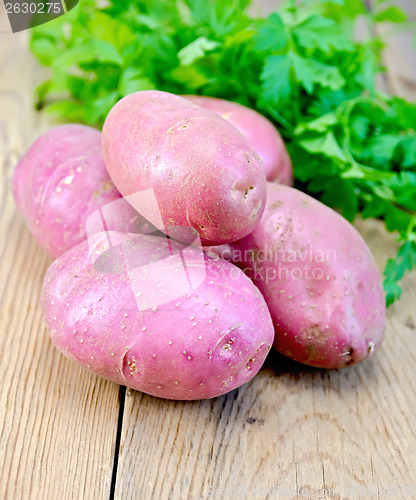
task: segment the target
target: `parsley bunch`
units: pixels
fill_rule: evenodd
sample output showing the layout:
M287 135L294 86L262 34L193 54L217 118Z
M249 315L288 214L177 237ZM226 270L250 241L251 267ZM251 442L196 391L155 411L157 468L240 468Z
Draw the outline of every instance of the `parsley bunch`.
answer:
M374 34L377 23L404 23L407 17L400 9L385 0L378 0L370 13L362 0L288 0L267 18L255 18L248 14L249 0L108 0L103 4L90 0L81 0L80 4L66 15L32 31L31 48L38 59L51 68L51 77L37 88L37 108L46 108L67 121L81 122L100 127L112 106L125 95L137 90L156 89L182 94L191 93L215 96L242 103L259 111L273 121L286 140L295 168L296 186L338 210L351 222L359 212L363 218L374 217L382 219L388 231L397 231L401 245L396 258L388 260L385 271L385 288L388 305L401 296L401 289L398 283L406 272L416 267L416 104L381 92L376 85L376 77L384 71L381 63L382 39ZM365 23L370 35L358 41L354 35L357 22Z

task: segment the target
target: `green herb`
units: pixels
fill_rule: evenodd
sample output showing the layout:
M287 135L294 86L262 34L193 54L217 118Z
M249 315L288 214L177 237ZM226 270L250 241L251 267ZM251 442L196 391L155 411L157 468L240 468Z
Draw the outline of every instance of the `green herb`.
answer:
M37 89L37 108L46 107L64 120L77 121L100 127L108 112L117 100L130 92L147 89L158 89L176 93L195 93L226 98L255 108L274 122L286 140L295 166L296 186L338 210L351 222L357 214L382 219L389 231L397 231L401 244L397 257L388 261L385 272L385 286L388 305L401 295L399 283L406 271L416 268L416 104L381 92L375 84L377 75L383 72L381 61L382 39L374 34L358 42L353 35L357 21L365 22L370 33L374 33L377 23L402 23L407 17L399 8L384 0L377 0L371 13L361 0L293 0L286 2L266 19L249 17L247 0L172 0L168 2L157 0L109 0L100 8L91 0L83 0L67 15L33 30L31 48L40 61L51 68L51 77Z

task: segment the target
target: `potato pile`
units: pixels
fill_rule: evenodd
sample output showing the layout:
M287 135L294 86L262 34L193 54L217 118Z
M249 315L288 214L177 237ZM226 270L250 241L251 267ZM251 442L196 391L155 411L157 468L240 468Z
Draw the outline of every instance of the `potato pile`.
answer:
M337 213L303 193L289 186L293 181L292 164L281 137L271 123L253 110L219 99L196 96L179 96L157 91L141 91L126 96L111 109L101 133L83 125L60 125L43 134L20 160L13 174L13 192L17 205L38 243L55 259L46 274L41 299L46 325L53 342L63 354L95 373L123 385L163 398L189 400L216 397L242 385L257 374L272 346L287 357L309 365L324 368L339 368L357 363L376 352L382 341L385 322L385 302L381 278L371 252L357 231Z

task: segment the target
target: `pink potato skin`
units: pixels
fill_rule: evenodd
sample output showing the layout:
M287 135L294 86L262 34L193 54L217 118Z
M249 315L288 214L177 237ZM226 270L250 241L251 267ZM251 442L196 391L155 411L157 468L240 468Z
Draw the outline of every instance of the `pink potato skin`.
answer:
M124 241L123 254L143 261L156 262L166 255L165 239L146 235L135 236L111 232L95 234L90 240L91 251L86 241L73 248L53 262L46 275L43 288L41 302L47 328L54 344L64 355L96 374L123 385L162 398L188 400L211 398L228 392L249 381L260 369L273 343L274 331L269 312L261 294L241 270L229 263L209 256L192 247L187 262L190 272L200 266L205 267L206 276L201 285L189 293L157 306L139 311L135 301L138 288L145 293L149 286L148 280L135 284L134 290L126 272L116 273L117 260L110 254L107 263L114 272L101 272L94 264L97 255L108 255L102 252L109 237L115 244ZM164 268L163 274L173 280L177 278L177 270L173 263Z
M102 140L105 162L111 177L119 191L125 196L144 190L153 189L157 201L164 226L191 226L199 233L204 244L219 244L238 240L250 233L258 222L264 209L266 190L265 175L259 157L243 135L225 120L179 96L159 91L141 91L126 96L113 107L104 123Z
M213 112L221 116L239 130L247 139L261 158L267 181L274 181L282 184L291 186L293 183L293 168L291 160L281 135L271 122L262 115L254 110L237 103L213 97L190 95L184 95L185 98L204 108Z
M101 207L113 201L121 199L121 195L114 186L105 167L101 149L101 132L85 125L68 124L52 128L39 137L20 160L13 173L12 185L15 202L26 221L30 230L38 243L51 257L55 258L87 238L86 223L87 217ZM133 218L138 214L125 202L116 207L112 217L119 222L115 228L129 230Z
M380 347L383 337L386 313L385 302L381 277L369 248L357 230L340 215L320 202L297 190L289 187L268 183L268 193L265 212L259 224L249 236L234 244L209 249L230 261L238 264L253 281L263 294L272 316L276 333L274 347L288 357L305 364L322 368L338 368L354 364L370 356Z

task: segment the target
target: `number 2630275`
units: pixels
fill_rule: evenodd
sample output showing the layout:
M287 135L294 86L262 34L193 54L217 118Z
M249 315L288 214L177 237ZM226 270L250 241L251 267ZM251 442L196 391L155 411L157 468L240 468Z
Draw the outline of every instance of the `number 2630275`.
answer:
M6 14L18 14L20 13L25 14L29 13L36 14L48 14L52 13L57 14L62 11L62 6L60 2L30 3L27 2L23 3L6 3Z

